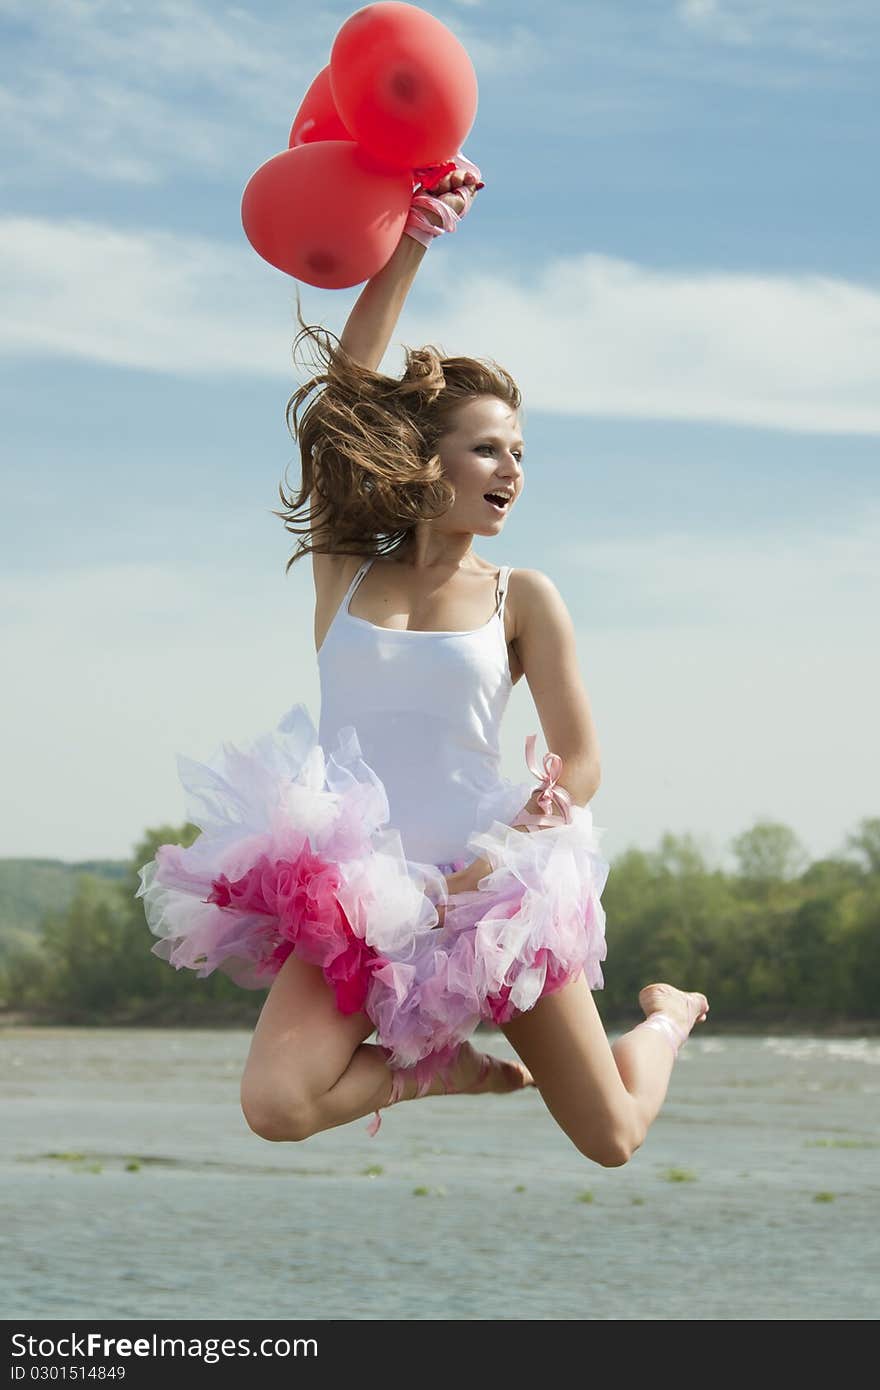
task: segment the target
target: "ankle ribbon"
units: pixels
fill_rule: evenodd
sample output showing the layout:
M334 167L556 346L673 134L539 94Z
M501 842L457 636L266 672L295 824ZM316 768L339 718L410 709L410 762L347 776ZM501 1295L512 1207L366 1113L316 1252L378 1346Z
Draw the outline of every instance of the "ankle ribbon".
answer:
M672 1048L674 1056L677 1057L680 1048L686 1040L688 1035L667 1014L660 1012L655 1012L646 1019L641 1026L657 1031L666 1038Z

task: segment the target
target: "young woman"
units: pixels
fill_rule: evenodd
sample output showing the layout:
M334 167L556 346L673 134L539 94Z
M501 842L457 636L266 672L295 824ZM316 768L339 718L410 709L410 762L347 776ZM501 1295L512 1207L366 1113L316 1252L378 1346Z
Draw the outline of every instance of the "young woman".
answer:
M204 974L221 967L246 987L271 984L242 1077L241 1101L249 1126L266 1140L297 1140L376 1112L398 1101L426 1095L512 1091L535 1085L554 1119L582 1153L604 1167L624 1164L641 1144L664 1099L678 1048L709 1008L704 994L652 983L638 996L646 1020L610 1046L590 992L601 985L605 918L599 897L607 877L588 806L600 779L598 739L580 673L571 618L555 585L538 570L495 566L474 551L475 538L495 539L524 490L519 388L499 364L408 349L402 379L378 372L408 291L433 236L453 230L482 188L476 168L460 156L453 169L417 194L404 236L386 266L364 287L340 339L302 324L302 334L322 356L322 368L293 395L287 413L301 452L302 484L293 498L281 490L285 526L304 537L289 564L311 552L316 596L314 628L322 696L319 731L299 704L249 751L226 747L212 766L179 762L200 836L188 849L165 845L142 871L140 890L159 956ZM550 750L538 770L532 734L526 742L526 764L540 786L500 776L499 726L512 686L525 676ZM500 1025L521 1063L481 1055L468 1040L482 1018Z

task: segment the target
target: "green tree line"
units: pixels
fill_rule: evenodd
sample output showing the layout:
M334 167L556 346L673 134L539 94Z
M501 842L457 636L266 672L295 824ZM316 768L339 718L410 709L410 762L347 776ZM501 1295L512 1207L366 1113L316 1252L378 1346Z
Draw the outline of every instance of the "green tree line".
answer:
M607 915L608 956L604 967L606 987L594 997L608 1022L637 1016L637 990L654 979L703 990L710 998L713 1023L818 1027L876 1020L880 1014L880 818L867 818L848 837L841 855L810 862L793 832L784 825L763 820L731 842L736 867L731 873L708 865L693 836L665 834L655 852L632 848L613 861L602 901ZM112 882L79 873L75 894L65 909L46 912L33 939L14 941L0 963L0 1009L39 1022L87 1024L254 1024L266 991L244 991L219 972L201 980L190 970L177 971L150 952L155 940L147 928L141 900L135 897L138 870L163 843L191 844L200 831L193 825L152 829L137 846L126 876Z

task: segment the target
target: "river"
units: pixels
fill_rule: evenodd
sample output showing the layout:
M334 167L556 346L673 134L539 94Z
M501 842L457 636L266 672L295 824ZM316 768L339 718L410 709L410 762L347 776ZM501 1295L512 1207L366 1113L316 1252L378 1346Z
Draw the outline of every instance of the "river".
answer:
M243 1030L12 1028L0 1029L0 1252L6 1273L0 1299L3 1319L620 1319L875 1319L880 1285L878 1092L880 1088L880 1038L710 1036L707 1025L681 1052L664 1110L630 1164L607 1171L582 1158L554 1124L535 1090L502 1096L428 1098L394 1107L372 1140L363 1119L296 1144L271 1144L250 1132L240 1111L237 1088L250 1036ZM512 1056L504 1036L492 1033L481 1044Z

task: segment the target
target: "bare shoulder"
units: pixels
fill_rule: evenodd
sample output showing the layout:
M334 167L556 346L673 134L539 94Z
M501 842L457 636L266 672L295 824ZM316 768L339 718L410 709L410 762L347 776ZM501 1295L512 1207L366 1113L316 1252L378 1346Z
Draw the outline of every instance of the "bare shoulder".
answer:
M313 577L316 599L316 603L319 608L326 604L332 605L346 589L366 557L344 554L318 554L312 553Z
M312 569L316 600L316 606L319 611L328 603L333 604L351 581L365 557L338 553L312 553ZM317 535L313 497L310 507L310 524L312 539Z
M558 588L552 579L540 570L525 568L514 568L511 573L509 584L509 601L511 605L515 638L521 638L538 625L549 624L555 628L571 622L566 604Z
M335 615L348 589L365 557L353 555L313 554L313 570L315 590L314 637L316 652L320 650Z

